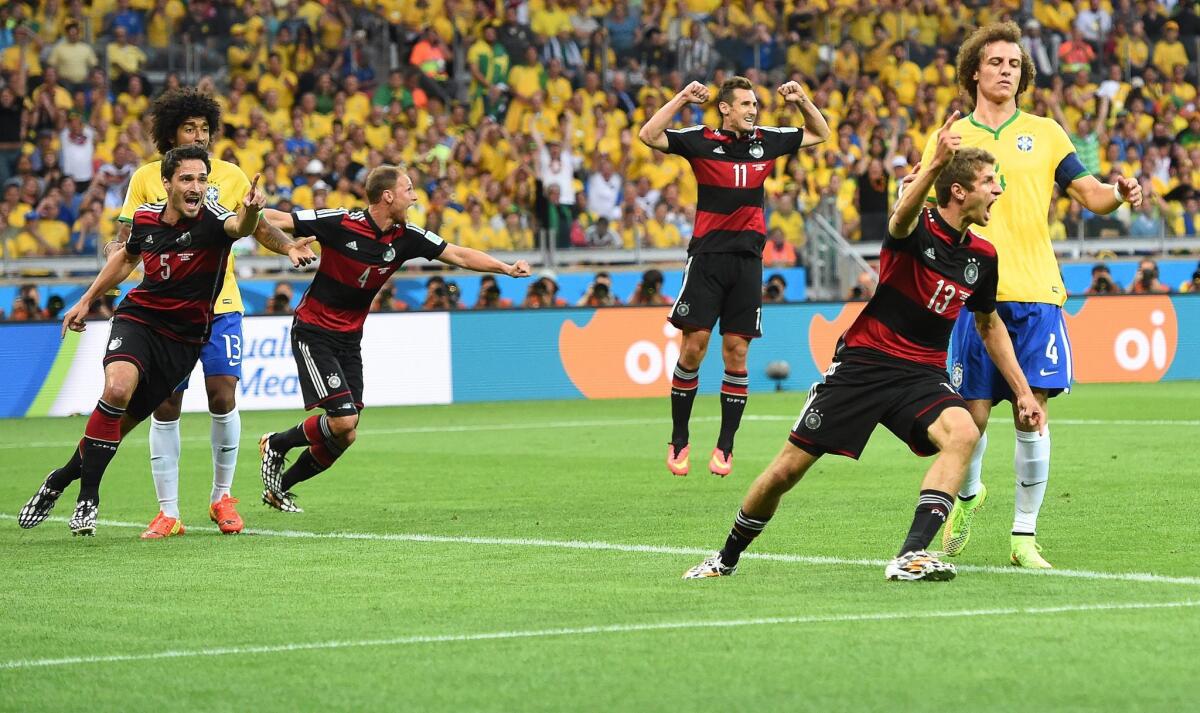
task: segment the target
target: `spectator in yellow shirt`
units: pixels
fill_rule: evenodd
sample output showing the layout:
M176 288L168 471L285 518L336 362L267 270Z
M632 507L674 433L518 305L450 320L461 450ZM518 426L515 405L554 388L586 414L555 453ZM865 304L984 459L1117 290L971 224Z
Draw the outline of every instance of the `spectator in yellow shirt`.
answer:
M51 50L46 60L46 64L55 68L63 82L73 87L85 84L91 69L100 63L92 45L81 40L81 30L78 22L71 21L66 24L67 37L59 41Z
M268 55L267 73L260 78L257 84L257 94L262 97L269 89L274 89L278 92L280 104L289 108L294 105L294 94L297 88L298 82L296 75L283 67L281 53L274 51Z
M129 77L140 74L148 59L143 50L138 46L129 42L126 28L122 26L115 26L114 31L114 41L108 44L106 50L106 59L109 78L118 89L127 82Z
M1152 60L1152 64L1166 77L1173 76L1175 66L1182 66L1186 69L1189 64L1189 60L1184 45L1179 39L1179 24L1172 19L1163 25L1164 37L1155 44Z
M655 205L653 217L645 223L646 238L649 247L658 248L671 248L683 246L683 240L677 227L667 220L668 214L668 206L666 202L660 201Z

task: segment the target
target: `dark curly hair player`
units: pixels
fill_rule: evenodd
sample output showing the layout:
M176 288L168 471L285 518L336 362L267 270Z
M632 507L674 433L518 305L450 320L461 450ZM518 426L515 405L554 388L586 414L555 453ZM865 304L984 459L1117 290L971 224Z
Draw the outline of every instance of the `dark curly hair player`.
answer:
M236 467L241 428L240 415L236 407L236 388L241 376L242 301L234 275L234 258L230 256L216 303L211 334L201 353L209 410L213 420L212 437L213 481L209 516L224 533L239 533L244 526L230 491ZM186 379L154 412L150 430L151 470L161 511L142 536L151 540L183 533L178 504L180 445L179 419ZM208 152L221 121L221 107L210 94L189 87L166 91L149 108L156 148L165 155L175 147L194 146ZM203 202L235 211L251 190L251 182L239 166L211 156ZM141 166L132 176L120 217L119 246L129 237L138 206L166 199L160 172L160 160ZM269 249L280 252L291 240L263 220L255 230L255 238Z

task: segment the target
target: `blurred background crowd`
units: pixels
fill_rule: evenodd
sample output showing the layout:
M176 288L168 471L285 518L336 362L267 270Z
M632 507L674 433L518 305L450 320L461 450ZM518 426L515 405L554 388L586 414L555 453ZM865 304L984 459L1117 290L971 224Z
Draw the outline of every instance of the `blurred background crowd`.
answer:
M789 78L803 82L836 133L829 142L780 163L768 182L768 267L802 264L807 224L819 216L849 241L878 241L897 186L948 112L965 108L958 95L954 63L958 43L976 25L1006 18L1020 23L1039 75L1021 108L1060 120L1086 166L1104 179L1115 173L1139 177L1148 198L1143 209L1098 218L1062 196L1048 217L1054 237L1195 236L1200 215L1200 113L1197 108L1198 2L1138 0L521 0L11 0L0 7L0 242L5 256L92 255L113 236L129 177L139 164L156 158L145 113L153 96L182 82L209 88L222 104L224 124L211 152L263 177L273 208L362 206L364 175L379 162L403 162L411 168L421 199L409 218L455 242L486 250L531 251L550 243L559 249L626 251L685 247L692 227L695 180L685 160L654 153L636 139L637 126L691 79L715 85L736 72L760 86L758 123L788 125L801 121L773 91ZM676 124L719 124L715 105L685 109Z

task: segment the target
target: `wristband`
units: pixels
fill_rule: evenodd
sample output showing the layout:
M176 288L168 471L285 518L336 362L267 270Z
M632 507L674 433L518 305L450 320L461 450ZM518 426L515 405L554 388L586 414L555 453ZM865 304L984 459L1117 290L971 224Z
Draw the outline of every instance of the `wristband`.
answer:
M1125 203L1125 198L1121 194L1119 184L1113 184L1113 193L1115 198L1119 205Z

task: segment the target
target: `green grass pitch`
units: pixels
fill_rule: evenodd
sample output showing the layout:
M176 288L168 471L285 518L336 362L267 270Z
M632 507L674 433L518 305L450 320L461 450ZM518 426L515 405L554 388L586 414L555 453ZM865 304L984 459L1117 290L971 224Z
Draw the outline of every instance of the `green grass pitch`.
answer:
M234 490L251 534L218 537L205 516L211 479L207 416L184 417L182 508L187 536L150 543L136 538L158 509L148 469L145 427L135 432L113 462L102 487L101 527L96 538L72 538L61 518L23 532L12 518L49 469L62 463L83 428L83 419L5 421L0 429L0 550L5 576L0 592L0 710L418 711L935 710L1186 710L1195 706L1200 626L1200 494L1195 484L1200 382L1153 385L1087 385L1051 404L1054 465L1038 534L1056 574L1021 573L1006 565L1013 494L1011 421L997 408L984 473L992 493L956 580L945 584L886 583L881 570L907 529L926 465L880 427L860 463L827 456L792 493L733 578L684 583L680 574L722 543L746 486L781 446L804 394L752 394L731 478L669 476L662 462L669 428L667 400L490 404L366 410L358 441L334 469L297 489L304 514L270 512L258 502L257 436L296 423L301 412L245 413L241 459ZM693 467L702 470L717 431L718 399L702 395L695 407ZM54 515L70 515L71 489Z

